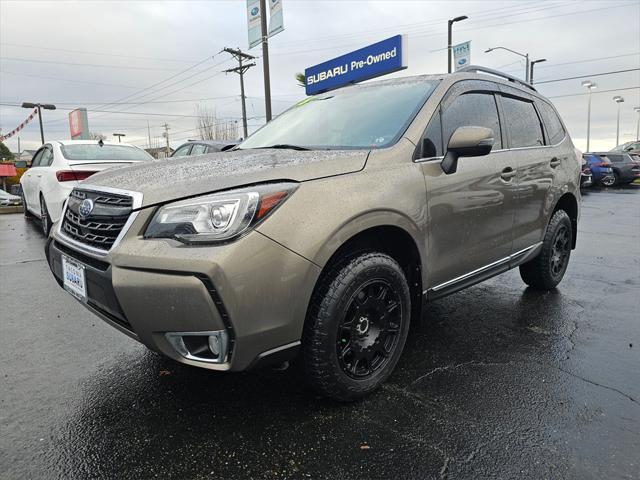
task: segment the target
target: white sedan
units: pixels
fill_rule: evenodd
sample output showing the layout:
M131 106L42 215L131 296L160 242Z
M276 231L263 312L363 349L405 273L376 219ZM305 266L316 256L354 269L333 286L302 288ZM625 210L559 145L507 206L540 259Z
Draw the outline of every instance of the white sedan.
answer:
M152 157L141 148L126 143L110 143L92 140L64 140L48 142L37 151L32 160L32 165L21 178L23 205L25 216L34 216L40 219L44 233L48 235L51 225L59 220L63 205L73 187L96 172L115 167L127 165L138 162L153 161Z

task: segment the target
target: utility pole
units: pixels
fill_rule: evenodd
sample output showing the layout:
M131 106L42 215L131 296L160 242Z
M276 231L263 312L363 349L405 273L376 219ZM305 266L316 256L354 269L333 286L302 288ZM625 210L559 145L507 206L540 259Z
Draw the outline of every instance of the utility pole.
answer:
M265 93L265 113L267 122L271 121L272 117L271 104L270 81L269 63L268 44L268 35L266 13L267 12L265 0L260 0L260 10L262 43L263 59L264 85Z
M148 133L148 147L150 150L151 146L151 137L149 121L147 121Z
M18 161L22 160L21 159L21 149L20 142L20 138L18 135L17 139L18 155Z
M233 57L237 59L239 63L238 67L225 70L225 73L238 73L240 77L241 97L243 128L243 138L246 139L248 135L248 131L246 109L246 100L244 88L244 81L243 77L245 72L250 68L257 64L253 63L243 64L243 59L250 60L256 59L255 57L243 52L239 49L224 48L223 51L230 53Z
M166 157L168 158L171 154L170 150L169 137L169 128L170 128L166 122L163 126L165 130L163 134L166 140Z

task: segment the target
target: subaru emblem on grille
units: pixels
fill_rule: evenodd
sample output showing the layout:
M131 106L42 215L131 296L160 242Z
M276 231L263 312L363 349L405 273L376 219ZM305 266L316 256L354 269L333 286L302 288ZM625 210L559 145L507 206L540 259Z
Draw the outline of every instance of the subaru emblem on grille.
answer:
M78 212L79 214L82 219L86 219L91 213L93 211L94 205L93 201L90 199L84 199L80 205Z

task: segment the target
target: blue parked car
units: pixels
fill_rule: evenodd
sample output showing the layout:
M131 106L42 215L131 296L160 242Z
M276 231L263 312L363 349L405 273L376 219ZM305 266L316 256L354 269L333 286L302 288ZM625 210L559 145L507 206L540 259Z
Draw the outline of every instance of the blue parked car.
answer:
M592 172L592 180L594 185L611 186L615 184L615 177L611 165L611 161L606 156L593 153L585 153L583 156Z

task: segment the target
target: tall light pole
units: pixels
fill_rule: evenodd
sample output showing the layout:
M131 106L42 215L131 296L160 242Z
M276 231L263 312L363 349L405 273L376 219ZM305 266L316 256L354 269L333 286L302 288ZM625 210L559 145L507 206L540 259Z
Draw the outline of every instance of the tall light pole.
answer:
M524 54L519 52L517 52L508 48L500 46L496 47L493 47L486 50L485 53L488 53L494 50L496 50L500 49L505 50L525 58L526 63L525 66L525 81L529 83L529 72L530 68L529 61L529 55L528 53Z
M590 129L591 107L591 94L593 89L597 88L597 84L589 80L582 81L582 86L588 88L588 104L587 127L587 141L586 152L589 152L590 140Z
M41 141L43 145L45 142L43 130L43 126L42 119L41 109L50 110L55 110L57 106L50 104L42 104L38 103L22 102L22 108L27 108L31 109L36 107L38 112L40 130L41 136Z
M533 80L534 66L535 64L544 62L547 60L545 59L537 59L539 60L535 60L530 63L529 78L529 83L533 84Z
M113 133L113 136L118 137L118 143L121 143L121 137L127 136L125 134L121 133Z
M452 73L452 27L453 23L468 19L468 17L463 15L464 16L459 16L452 19L448 20L448 45L447 49L448 61L448 73Z
M636 140L640 140L640 106L636 107L634 109L638 114L637 126L636 135Z
M617 118L616 139L616 143L615 147L619 145L619 141L620 121L620 117L621 103L625 102L624 101L624 98L620 96L614 96L613 99L617 104L618 105L617 114Z

